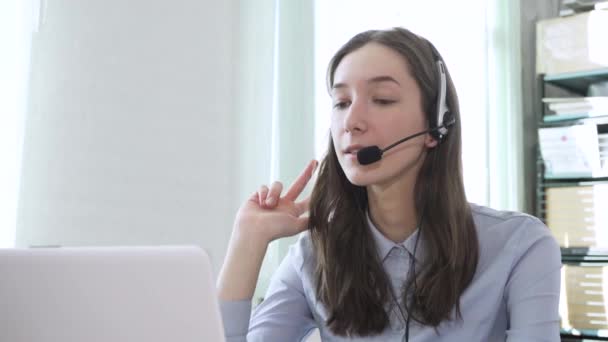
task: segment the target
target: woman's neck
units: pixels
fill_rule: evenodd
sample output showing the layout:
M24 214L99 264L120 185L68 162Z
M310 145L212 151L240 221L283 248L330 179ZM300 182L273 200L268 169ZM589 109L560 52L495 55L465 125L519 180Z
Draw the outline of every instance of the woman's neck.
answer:
M367 187L367 191L369 207L369 214L371 219L374 224L382 234L392 241L399 243L404 241L416 230L417 220L414 197L414 189L415 181L409 181L405 179L400 182L391 184L390 186L383 186L375 185Z

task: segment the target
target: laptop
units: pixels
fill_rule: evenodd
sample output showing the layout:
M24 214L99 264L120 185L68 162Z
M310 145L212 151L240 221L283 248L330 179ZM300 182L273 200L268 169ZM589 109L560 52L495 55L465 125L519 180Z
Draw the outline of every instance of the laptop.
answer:
M138 341L155 342L179 341L183 342L224 341L223 330L209 258L201 248L190 246L165 246L161 247L88 247L64 248L0 249L0 341L23 342L134 342Z

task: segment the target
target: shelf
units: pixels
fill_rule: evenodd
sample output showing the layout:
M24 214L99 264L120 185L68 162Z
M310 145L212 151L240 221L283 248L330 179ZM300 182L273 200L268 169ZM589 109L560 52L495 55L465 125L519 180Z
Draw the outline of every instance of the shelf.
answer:
M596 69L587 71L556 74L549 74L544 76L544 81L580 94L586 94L588 88L590 84L601 81L608 80L608 68L601 69Z
M608 263L608 256L574 256L562 255L561 260L562 264L566 265L571 264L579 265L584 264L583 266L606 266Z
M595 178L545 178L541 185L545 187L554 187L575 186L584 186L608 183L608 177L597 177Z
M542 119L544 120L539 123L539 128L547 128L552 127L569 126L579 124L586 124L590 123L600 125L604 124L608 124L608 115L594 116L588 116L585 114L581 114L579 115L564 116L556 115L545 115Z
M608 330L592 330L584 329L580 330L574 329L564 329L560 329L560 334L565 337L591 338L592 341L596 341L599 340L604 341L608 341Z
M590 172L573 172L569 173L560 173L559 176L547 175L543 176L545 180L551 182L560 184L572 180L570 183L580 183L574 185L590 185L598 183L596 182L601 182L607 177L591 177ZM563 186L568 186L568 184L563 184Z
M565 248L561 247L562 252L561 257L562 263L579 264L588 263L587 267L588 266L593 265L595 266L600 265L608 265L608 255L604 254L608 251L603 251L599 250L595 251L591 251L591 253L604 253L595 255L593 254L564 254L564 250L569 250L569 252L578 252L575 250L580 249L579 253L583 253L585 248Z

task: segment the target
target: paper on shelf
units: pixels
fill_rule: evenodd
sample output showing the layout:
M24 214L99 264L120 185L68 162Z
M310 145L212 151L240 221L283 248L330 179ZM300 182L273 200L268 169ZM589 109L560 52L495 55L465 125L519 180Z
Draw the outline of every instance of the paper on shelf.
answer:
M573 113L596 112L602 112L608 115L608 97L572 97L568 98L543 98L542 101L547 104L550 110L556 112L556 114L564 113L568 114Z
M572 178L601 177L606 173L601 170L599 155L599 150L597 126L592 124L574 125L572 126L544 128L539 128L539 138L541 154L545 164L545 178Z
M608 46L605 41L608 28L608 10L595 10L566 17L552 18L538 21L536 29L537 34L536 45L536 74L555 74L590 70L608 67Z

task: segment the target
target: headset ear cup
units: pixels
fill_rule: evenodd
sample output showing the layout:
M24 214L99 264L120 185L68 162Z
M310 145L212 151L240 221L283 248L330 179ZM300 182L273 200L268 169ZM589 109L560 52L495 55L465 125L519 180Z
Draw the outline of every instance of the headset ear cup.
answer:
M454 125L455 121L455 118L451 111L449 111L445 113L444 118L442 125L447 129L449 130L450 127Z
M441 124L445 129L444 128L443 134L437 131L439 137L438 138L439 143L442 143L445 139L446 135L447 136L450 129L455 123L455 118L451 111L447 111L444 115L443 121Z
M436 130L434 130L430 132L430 134L433 138L434 139L440 144L443 138L441 134L441 133Z
M436 129L434 132L434 137L441 143L448 131L448 127L452 124L449 123L454 120L447 104L447 74L442 60L438 59L436 62L439 87L436 102L436 111L434 119L434 126Z

